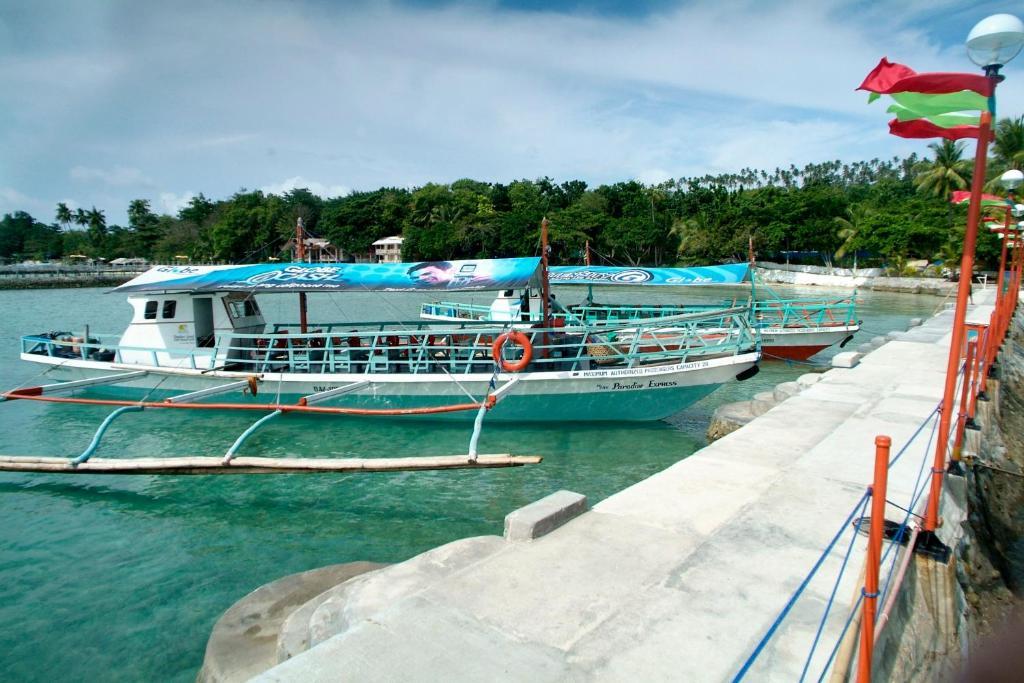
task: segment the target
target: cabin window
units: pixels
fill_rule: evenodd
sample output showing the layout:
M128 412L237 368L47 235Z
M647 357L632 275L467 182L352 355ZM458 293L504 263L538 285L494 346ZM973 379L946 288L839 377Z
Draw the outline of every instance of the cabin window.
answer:
M163 302L162 314L162 318L166 319L170 319L175 317L177 300L167 300Z
M258 306L253 298L249 297L241 300L235 299L233 300L229 299L225 301L230 314L233 319L257 316L261 314Z
M144 319L148 320L152 320L156 319L157 315L158 301L154 300L146 302L144 313Z

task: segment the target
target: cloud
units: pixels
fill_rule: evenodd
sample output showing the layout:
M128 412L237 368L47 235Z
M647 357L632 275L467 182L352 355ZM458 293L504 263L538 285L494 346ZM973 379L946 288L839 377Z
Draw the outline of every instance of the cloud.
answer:
M51 204L45 201L27 195L12 187L4 186L0 189L0 214L13 213L17 211L26 211L32 214L35 219L45 222L50 221L57 202Z
M926 150L925 141L900 141L884 134L888 117L880 103L870 107L853 89L884 54L920 70L971 70L959 43L980 10L968 0L915 0L902 4L845 0L757 2L753 0L658 2L654 11L605 15L568 2L540 11L519 11L494 2L384 3L176 3L73 3L57 13L42 0L27 5L0 45L0 147L4 152L0 183L53 202L71 195L83 206L98 205L114 220L141 190L164 190L169 211L190 196L189 187L217 199L249 186L277 193L304 186L321 196L469 177L491 181L548 176L598 183L636 178L649 183L672 177L840 158L847 162ZM1011 63L1000 99L1001 115L1018 115L1024 107L1023 70ZM68 158L80 164L67 176Z
M159 204L160 208L164 214L175 216L195 198L195 193L189 191L179 195L172 192L161 192L159 195Z
M325 199L329 198L346 196L352 192L351 188L341 185L326 185L320 182L307 180L300 176L294 176L279 183L267 185L260 188L264 193L279 195L298 189L306 189L313 194Z
M93 182L99 182L113 187L153 186L153 181L137 168L117 166L109 170L79 166L74 166L70 172L70 176L74 181Z

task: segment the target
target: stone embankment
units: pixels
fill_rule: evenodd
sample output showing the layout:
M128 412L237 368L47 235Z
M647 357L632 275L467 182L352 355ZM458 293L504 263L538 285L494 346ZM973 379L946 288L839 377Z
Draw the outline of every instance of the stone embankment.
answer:
M69 267L67 268L43 268L35 270L21 269L7 269L0 273L0 290L72 288L99 287L116 287L143 273L145 269L99 269L95 268L79 269Z
M789 381L778 384L770 391L756 393L752 400L729 403L719 406L713 414L706 435L709 443L719 439L747 424L780 403L813 385L821 379L822 374L813 372L802 375L795 381ZM859 345L856 352L844 352L835 355L832 361L833 368L848 368L855 367L865 355L892 340L903 338L903 333L892 332L885 336L876 336L869 342ZM908 331L922 324L920 317L909 320Z
M930 295L946 297L956 290L956 284L939 278L904 277L885 277L881 269L874 268L857 270L808 266L795 266L765 262L758 262L756 272L759 281L771 284L782 284L844 288L854 288L867 290Z

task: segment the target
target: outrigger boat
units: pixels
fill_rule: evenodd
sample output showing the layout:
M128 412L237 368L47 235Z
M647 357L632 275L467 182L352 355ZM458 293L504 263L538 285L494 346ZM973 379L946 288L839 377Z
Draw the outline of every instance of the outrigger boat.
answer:
M583 266L555 266L550 268L550 282L554 285L587 285L587 300L577 305L563 306L555 300L548 301L555 308L552 314L557 325L590 327L647 321L710 311L725 306L743 306L754 328L759 332L763 357L773 359L804 360L835 344L845 345L860 328L854 296L835 299L784 299L768 289L772 298L755 298L752 272L748 264L686 268L662 268ZM537 289L517 290L508 289L501 292L490 305L484 305L442 301L422 304L421 318L434 321L480 321L507 322L528 327L543 319L543 293ZM593 303L592 286L659 286L678 287L739 284L750 283L750 298L744 304L735 301L718 304L671 304L649 305Z
M274 411L271 416L295 412L364 415L483 416L506 421L656 420L676 413L733 378L752 376L760 356L757 339L742 306L596 324L585 321L570 328L542 322L526 330L514 329L510 321L306 322L305 295L314 292L376 291L380 292L501 291L542 287L543 270L540 258L393 264L265 264L226 266L157 266L113 291L126 294L134 316L122 335L49 332L21 337L21 359L44 367L59 382L6 392L4 398L103 403L107 405ZM267 324L256 296L300 292L300 324ZM231 403L208 403L211 396L246 392ZM116 398L86 398L80 392ZM59 393L76 393L75 398L57 398Z

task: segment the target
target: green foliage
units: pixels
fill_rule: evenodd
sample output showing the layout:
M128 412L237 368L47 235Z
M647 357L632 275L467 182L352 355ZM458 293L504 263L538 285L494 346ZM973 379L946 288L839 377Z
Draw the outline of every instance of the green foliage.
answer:
M859 255L902 267L907 260L954 254L961 239L966 208L944 200L950 190L965 184L970 172L957 144L933 144L934 159L923 162L916 156L844 164L839 160L772 170L743 169L738 173L673 180L650 187L634 180L592 187L577 179L558 184L550 178L522 179L503 184L463 178L447 184L429 183L416 189L386 188L325 200L302 188L280 196L242 190L223 201L196 196L174 216L157 215L144 198L130 202L127 227L107 226L103 212L57 205L54 226L43 225L24 212L6 216L0 226L0 258L52 258L82 252L96 257L139 256L169 263L183 256L194 261L258 261L280 255L300 216L310 234L328 239L348 255L367 256L375 239L402 234L406 260L538 255L540 219L549 218L552 263L578 263L588 241L598 264L699 264L747 260L748 240L753 239L758 256L767 260L804 252L812 260L849 264ZM1014 163L1016 130L1024 121L1000 121L994 163ZM979 256L990 268L1000 246L985 235L979 241Z

